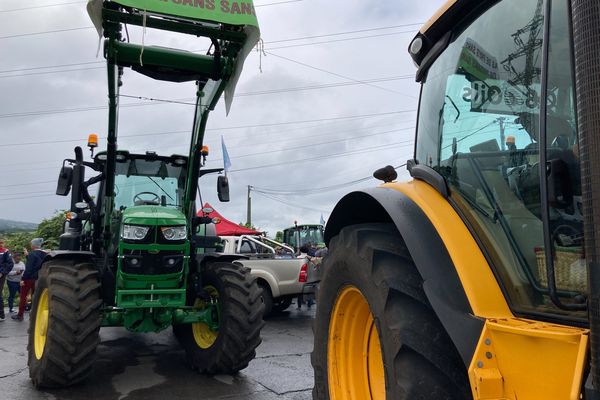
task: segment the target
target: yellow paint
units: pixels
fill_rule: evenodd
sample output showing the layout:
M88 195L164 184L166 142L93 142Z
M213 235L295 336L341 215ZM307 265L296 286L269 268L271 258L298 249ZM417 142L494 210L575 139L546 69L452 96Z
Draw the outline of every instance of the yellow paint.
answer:
M469 368L469 375L474 399L547 400L575 400L580 398L583 370L586 360L589 330L569 327L541 322L512 318L510 319L491 319L486 322L473 359Z
M447 0L447 2L439 8L435 14L421 27L420 31L421 33L425 33L440 17L442 15L447 12L447 10L451 8L457 1L458 0Z
M211 347L215 342L218 336L218 331L211 330L207 324L200 322L192 324L192 331L194 339L196 343L199 347L203 349L207 349ZM212 286L207 286L203 288L211 298L218 298L218 293L217 289ZM202 299L197 299L194 305L195 308L201 309L205 309L205 303Z
M341 290L336 299L331 316L328 338L327 367L328 371L329 393L330 400L386 400L384 366L379 337L368 303L359 290L352 286L347 286Z
M42 358L46 342L48 326L49 317L48 294L48 290L46 287L39 296L35 320L34 339L34 349L35 355L38 360Z
M512 314L492 272L478 245L456 211L436 190L424 182L414 180L407 183L389 183L381 186L402 192L415 202L428 217L444 243L454 264L463 287L475 315L487 319L482 334L468 372L474 399L499 400L520 400L541 399L548 400L579 399L588 345L589 330L515 318Z
M477 398L482 400L499 399L503 397L503 378L500 372L497 368L475 368L473 371L473 380L472 384L474 388L474 392L478 396Z
M469 302L476 316L486 318L509 318L513 317L497 281L480 248L460 217L447 200L442 197L438 192L425 182L414 180L407 183L392 183L381 185L381 187L397 190L403 193L415 202L428 217L444 243L453 262Z

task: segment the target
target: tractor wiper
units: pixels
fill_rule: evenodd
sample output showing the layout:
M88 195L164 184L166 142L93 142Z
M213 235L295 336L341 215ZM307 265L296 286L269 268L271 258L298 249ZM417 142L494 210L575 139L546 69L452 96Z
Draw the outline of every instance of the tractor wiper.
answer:
M173 197L160 186L157 182L152 179L152 177L148 176L147 176L158 188L172 200L174 201Z

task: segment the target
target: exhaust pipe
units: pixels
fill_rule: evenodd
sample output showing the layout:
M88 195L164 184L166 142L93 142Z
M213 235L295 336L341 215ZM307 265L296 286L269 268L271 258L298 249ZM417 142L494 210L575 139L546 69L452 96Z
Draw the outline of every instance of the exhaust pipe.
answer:
M579 146L581 169L584 223L585 253L588 270L588 311L591 334L590 341L591 381L586 382L586 399L599 398L600 390L600 225L600 63L600 7L597 0L571 0L577 102Z

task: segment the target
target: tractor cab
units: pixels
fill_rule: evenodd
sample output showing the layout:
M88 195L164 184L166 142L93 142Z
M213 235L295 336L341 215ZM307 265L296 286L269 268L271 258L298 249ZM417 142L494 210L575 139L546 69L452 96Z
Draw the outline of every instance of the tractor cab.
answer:
M581 324L586 321L587 273L583 247L583 223L573 45L568 34L570 24L567 1L554 1L549 15L542 2L506 0L481 11L474 21L468 19L443 38L439 48L430 48L428 59L423 59L418 45L426 40L422 32L414 39L410 54L421 67L416 77L423 83L414 162L409 163L409 168L424 171L444 182L442 189L461 212L485 247L494 269L514 312L532 317L540 315ZM552 19L545 40L543 28L546 19ZM518 4L521 12L513 13Z
M169 157L159 156L151 151L144 154L131 154L127 152L120 151L116 162L114 190L115 194L115 205L114 209L122 212L129 208L143 206L151 206L164 207L183 210L186 179L187 181L187 156L173 155ZM102 165L106 160L106 152L98 154L94 159L97 164Z

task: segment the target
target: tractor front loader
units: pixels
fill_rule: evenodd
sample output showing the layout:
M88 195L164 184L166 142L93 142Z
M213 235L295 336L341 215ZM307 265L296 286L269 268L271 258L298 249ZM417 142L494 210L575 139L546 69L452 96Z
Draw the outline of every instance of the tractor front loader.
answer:
M200 176L222 170L202 168L208 150L202 145L208 116L223 93L229 109L234 87L246 56L258 39L259 29L251 0L229 2L239 13L230 13L202 2L207 7L190 7L188 3L135 0L91 1L87 10L104 37L104 53L108 69L109 118L106 149L97 153L91 161L85 161L81 147L75 148L75 158L63 161L56 194L72 196L64 234L60 238L60 249L48 255L40 271L30 316L28 366L35 387L64 387L86 379L92 368L101 327L122 327L133 332L158 332L170 327L185 350L192 367L206 373L233 373L245 368L252 359L259 344L263 310L259 288L247 269L217 257L207 258L205 250L218 239L201 234L212 221L196 216L195 200ZM196 83L196 107L188 155L163 156L149 151L143 154L133 154L117 146L119 92L125 67L158 80ZM211 49L206 55L174 49L131 43L122 36L127 24L211 39ZM229 201L227 176L219 175L217 181L220 201ZM92 150L98 146L97 136L90 135L89 145ZM96 197L90 196L89 187L95 184L99 188ZM94 176L86 180L86 171L94 172Z
M414 157L406 163L412 180L399 183L393 166L383 167L373 175L384 183L377 187L351 193L340 199L326 225L325 238L330 250L322 265L312 362L315 373L314 400L425 399L568 400L600 398L600 9L598 0L450 0L418 33L408 48L417 69L416 78L421 85Z

